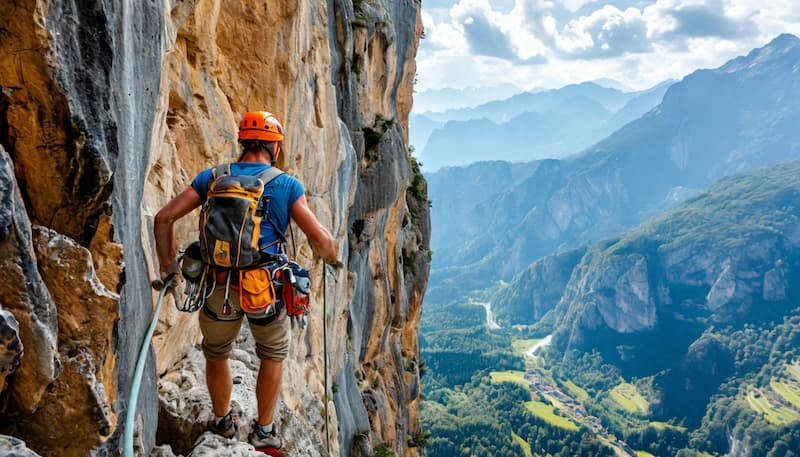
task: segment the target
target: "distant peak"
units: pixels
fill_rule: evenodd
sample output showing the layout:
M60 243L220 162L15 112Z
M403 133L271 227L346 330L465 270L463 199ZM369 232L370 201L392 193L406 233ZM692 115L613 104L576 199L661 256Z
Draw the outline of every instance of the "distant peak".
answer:
M609 78L600 78L590 81L590 82L603 87L618 90L622 92L631 92L632 90L630 87L623 83L613 79Z
M748 54L730 61L719 69L726 72L740 71L746 68L762 64L769 61L782 58L786 53L791 52L800 47L800 38L792 34L785 33L778 36L765 46L754 49Z
M771 41L766 47L776 47L795 46L800 44L800 39L795 35L788 33L783 33Z

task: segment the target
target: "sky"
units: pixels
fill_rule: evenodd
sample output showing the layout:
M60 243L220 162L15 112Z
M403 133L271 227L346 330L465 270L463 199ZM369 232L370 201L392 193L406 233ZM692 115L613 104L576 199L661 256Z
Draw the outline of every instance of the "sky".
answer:
M522 89L555 88L574 83L605 78L612 79L631 89L642 90L667 79L680 79L698 68L715 68L729 60L766 44L781 33L800 35L800 0L533 0L422 0L422 16L425 33L417 55L417 91L444 88L484 87L510 83Z

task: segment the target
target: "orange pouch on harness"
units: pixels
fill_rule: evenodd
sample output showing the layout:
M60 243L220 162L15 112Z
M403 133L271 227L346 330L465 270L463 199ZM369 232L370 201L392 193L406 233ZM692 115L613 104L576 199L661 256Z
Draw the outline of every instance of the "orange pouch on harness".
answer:
M250 313L263 311L268 307L276 302L276 291L272 280L270 271L262 268L256 268L239 272L239 285L241 297L240 304L243 311Z

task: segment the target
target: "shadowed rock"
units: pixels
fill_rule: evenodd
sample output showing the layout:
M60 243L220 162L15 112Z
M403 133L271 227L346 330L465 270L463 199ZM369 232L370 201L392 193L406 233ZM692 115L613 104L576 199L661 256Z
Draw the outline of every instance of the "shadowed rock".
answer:
M5 390L6 384L6 378L14 372L19 367L24 351L23 345L19 335L19 325L13 315L0 306L0 395Z
M40 455L29 449L23 441L16 438L4 435L0 435L0 455L7 457L40 457Z

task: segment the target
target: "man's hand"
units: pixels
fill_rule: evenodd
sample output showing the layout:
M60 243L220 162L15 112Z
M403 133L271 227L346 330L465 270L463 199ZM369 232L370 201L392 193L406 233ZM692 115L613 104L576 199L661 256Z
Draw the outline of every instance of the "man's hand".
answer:
M179 272L180 268L179 261L176 259L166 266L161 266L160 271L160 278L152 281L151 285L155 290L160 291L164 286L169 278L173 276L173 280L168 287L174 288L177 282L176 278Z

